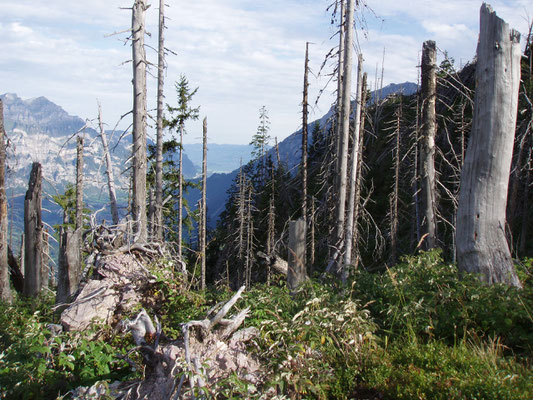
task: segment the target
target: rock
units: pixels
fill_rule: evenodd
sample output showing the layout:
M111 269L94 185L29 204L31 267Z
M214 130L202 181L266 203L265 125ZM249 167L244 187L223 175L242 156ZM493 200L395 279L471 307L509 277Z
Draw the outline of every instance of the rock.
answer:
M118 293L110 287L110 283L105 281L90 280L81 291L77 298L61 315L60 321L66 331L80 331L86 329L93 321L102 321L109 324L119 302L120 298Z

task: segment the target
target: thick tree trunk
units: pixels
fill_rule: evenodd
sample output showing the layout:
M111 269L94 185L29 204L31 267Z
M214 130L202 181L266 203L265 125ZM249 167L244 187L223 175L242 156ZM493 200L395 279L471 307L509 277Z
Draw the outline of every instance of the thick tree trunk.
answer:
M421 229L422 235L427 235L424 241L424 249L430 249L436 247L436 199L435 166L434 167L435 153L436 115L435 107L436 101L436 45L434 41L427 41L423 43L422 60L422 85L421 89L422 101L422 137L420 151L420 160L421 194L423 219Z
M518 32L509 29L508 24L497 16L487 4L481 6L480 33L477 54L476 81L477 81L473 126L462 173L457 218L457 256L459 270L480 274L485 281L490 284L501 282L520 287L521 285L514 268L505 234L507 193L514 141L520 79L520 62L521 58L520 39Z
M354 122L354 133L353 133L350 174L350 193L348 203L348 212L346 218L346 247L344 255L344 266L342 276L342 281L347 282L349 267L352 263L352 250L354 231L354 217L355 205L356 183L359 178L361 177L357 176L357 171L359 152L360 126L362 103L362 90L363 78L362 74L363 60L362 54L359 54L358 59L357 79L356 100L356 106Z
M203 151L202 174L202 188L201 211L201 220L200 225L201 229L200 236L201 269L201 289L204 290L206 285L206 224L207 220L206 216L207 212L206 197L207 165L207 118L204 118L203 123Z
M293 294L299 286L307 279L305 258L306 236L306 226L303 218L296 221L290 221L289 226L289 253L287 281L288 287Z
M41 215L41 196L42 179L41 164L34 162L32 166L29 182L29 187L26 193L24 207L25 256L25 269L24 294L30 297L34 297L38 295L42 286L41 278L42 258L42 239L43 227Z
M0 99L0 301L11 302L12 297L11 294L9 278L8 253L8 219L7 198L5 188L5 176L6 150L5 135L3 111L3 103Z
M164 88L165 51L164 46L164 31L165 27L164 8L165 7L164 0L159 0L159 37L158 60L157 116L156 125L156 173L155 206L154 227L152 227L152 234L156 241L163 241L163 218L162 214L163 192L163 110Z
M146 192L146 170L147 166L146 147L146 129L147 117L146 94L146 58L144 44L146 0L135 0L132 15L132 26L133 42L132 46L133 64L133 154L133 191L132 212L134 233L136 237L136 241L143 242L147 240Z
M83 226L83 161L84 163L83 154L84 140L82 136L77 136L77 152L76 175L76 219L75 224L77 230Z
M100 136L102 143L105 161L106 161L106 173L108 185L108 188L113 225L118 225L119 221L116 193L114 179L113 166L108 144L107 137L105 132L103 123L101 106L98 101L98 116L99 122Z
M335 243L340 251L337 263L336 272L338 276L343 276L343 271L342 242L346 243L345 238L345 219L347 180L348 151L350 116L350 101L352 81L351 70L352 70L353 38L354 29L353 28L355 0L348 0L348 4L345 21L345 28L344 65L342 99L341 138L341 152L338 156L340 160L339 182L336 215L336 238Z
M43 229L42 244L42 258L41 256L42 261L41 274L41 289L47 289L49 286L49 282L51 277L50 264L49 262L50 258L50 253L48 233L48 229Z
M79 245L82 237L82 230L78 229L74 232L70 228L61 230L61 245L59 250L58 271L58 284L56 298L56 304L66 303L69 297L76 292L81 278L81 254Z

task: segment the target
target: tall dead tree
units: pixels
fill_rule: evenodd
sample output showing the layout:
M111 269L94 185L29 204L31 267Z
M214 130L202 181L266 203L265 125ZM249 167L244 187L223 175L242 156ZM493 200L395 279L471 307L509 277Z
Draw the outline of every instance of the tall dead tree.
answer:
M393 189L390 200L390 244L391 248L390 255L390 264L392 265L396 263L397 259L398 232L399 218L398 206L399 202L400 169L400 137L401 129L402 107L402 97L400 94L398 107L395 112L394 132L393 133L395 142L394 151L394 180Z
M76 198L75 223L76 229L82 228L83 224L83 167L84 161L83 156L84 138L80 134L77 138L77 152L76 175Z
M353 37L354 31L353 26L354 16L355 0L348 0L345 22L345 34L343 76L341 114L341 138L340 154L338 154L340 161L339 180L336 210L336 216L335 243L339 251L337 262L336 272L338 276L343 276L343 258L341 253L344 248L345 240L345 216L346 204L347 182L348 150L350 117L350 101L352 81L352 75Z
M8 219L7 198L5 188L5 182L6 148L4 122L3 109L3 103L0 99L0 300L6 302L11 302L11 296L9 276L8 251Z
M352 142L351 162L350 171L350 191L348 203L348 210L346 218L346 223L344 263L342 278L343 282L347 282L349 267L352 262L352 250L354 231L354 217L355 205L356 183L359 178L357 171L359 152L360 127L362 103L362 90L363 78L362 74L363 60L362 54L358 54L357 82L356 97L356 106Z
M306 42L306 47L304 69L304 86L303 91L302 114L302 150L301 163L302 185L302 216L305 224L307 220L307 177L308 173L307 168L308 130L308 86L309 56L308 52L309 48L309 42Z
M34 162L31 170L28 189L26 193L24 207L25 256L25 266L24 295L31 297L36 297L40 292L42 285L41 277L42 271L42 249L43 227L41 215L42 183L42 169L40 163Z
M112 217L112 221L114 225L118 225L119 221L119 216L118 212L117 201L114 178L113 166L106 133L105 133L103 121L102 116L102 112L100 103L98 101L98 118L99 124L100 136L102 143L103 151L106 164L106 172L110 202L111 213Z
M340 13L339 36L339 48L338 53L339 57L337 71L337 90L336 113L335 142L335 148L337 156L335 165L335 175L338 179L340 172L340 158L338 156L341 152L342 140L341 142L342 130L341 126L342 114L343 88L344 60L345 32L345 0L340 0Z
M133 70L133 147L132 151L133 167L133 194L132 205L133 231L137 241L143 242L147 240L146 194L146 173L147 169L146 136L147 111L146 100L146 57L144 44L145 26L145 14L147 7L146 0L135 0L132 10L132 48Z
M358 151L359 153L357 161L357 171L356 175L357 177L355 191L354 211L353 222L354 226L353 231L353 244L352 257L355 271L358 268L360 259L359 242L359 223L362 206L361 201L361 192L363 180L362 176L363 164L362 160L365 129L365 123L366 119L365 116L367 100L367 73L365 72L363 76L361 95L361 110L360 115L361 115L359 139Z
M153 238L157 241L163 241L163 215L162 211L163 207L163 115L164 83L165 56L164 41L164 34L165 24L164 9L165 5L164 0L159 0L159 37L158 60L158 75L157 98L156 138L156 159L155 194L154 222L152 228L152 232Z
M421 200L423 217L421 231L422 235L427 235L424 240L424 249L430 249L436 247L436 192L435 169L435 145L436 123L436 113L435 109L436 99L436 43L433 41L426 41L423 45L421 71L422 69L422 83L421 87L422 105L422 123L420 155Z
M489 5L484 3L481 7L480 16L480 33L477 51L476 88L472 130L463 166L457 216L457 261L460 270L480 274L482 279L490 284L501 282L520 287L521 284L516 274L505 233L507 195L516 124L520 75L520 67L521 53L519 32L509 29L509 25L499 18Z
M201 289L204 290L206 283L206 231L207 217L206 219L207 211L206 197L207 167L207 118L204 118L203 123L203 150L202 173L202 193L201 204L200 227L200 243L201 265Z

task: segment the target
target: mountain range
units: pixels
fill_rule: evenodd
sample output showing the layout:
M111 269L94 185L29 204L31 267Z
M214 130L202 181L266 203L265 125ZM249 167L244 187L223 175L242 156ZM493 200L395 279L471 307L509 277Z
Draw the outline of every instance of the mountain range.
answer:
M32 162L41 162L43 170L43 221L50 226L61 222L62 212L50 199L51 195L62 193L68 183L75 183L76 161L76 145L75 134L82 130L85 137L84 154L85 200L87 206L93 210L99 209L108 202L102 148L98 133L80 117L70 115L60 107L44 97L23 100L14 93L0 95L3 102L5 126L8 140L7 155L8 169L6 179L6 186L15 241L22 231L24 198ZM209 225L213 227L224 208L228 196L227 192L238 173L239 166L251 160L251 145L208 144L208 162L207 199ZM120 133L108 132L118 194L124 215L129 185L129 175L122 169L131 153L131 140L127 137L119 141ZM279 143L280 159L290 170L298 164L301 153L301 128ZM202 144L184 144L184 174L187 179L197 179L201 170ZM417 84L407 83L388 85L380 91L379 98L400 92L406 95L416 92ZM310 127L318 123L324 128L333 114L333 108L325 116L310 123ZM187 195L190 206L196 203L200 196L199 191L193 189ZM108 212L100 214L104 219L110 220ZM273 147L269 153L275 160Z

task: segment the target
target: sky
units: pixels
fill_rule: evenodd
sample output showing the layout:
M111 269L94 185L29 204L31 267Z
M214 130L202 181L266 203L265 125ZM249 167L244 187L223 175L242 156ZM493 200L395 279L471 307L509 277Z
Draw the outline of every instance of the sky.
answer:
M165 32L165 46L177 54L168 54L165 81L165 103L176 106L175 83L183 73L193 88L199 87L192 104L199 106L201 119L207 116L209 141L215 143L248 144L259 126L259 108L266 106L271 124L270 135L282 140L301 127L301 112L305 43L310 41L310 121L320 118L334 102L335 83L328 81L334 62L327 62L320 73L327 53L338 44L337 27L332 22L330 5L335 0L166 0L167 28ZM3 50L0 59L0 93L16 93L24 99L44 96L62 107L70 114L91 120L97 117L97 99L102 103L104 120L110 129L132 108L132 83L131 46L125 41L131 22L131 0L2 0L0 19L0 42ZM365 0L366 5L357 12L357 49L363 52L364 64L372 88L383 70L383 84L417 81L419 60L423 41L432 39L437 42L440 63L445 50L461 67L475 56L478 33L480 0L409 0ZM533 0L494 0L490 2L496 13L523 34L523 43L533 16ZM147 12L147 58L155 65L157 61L158 1L148 0L151 5ZM157 67L152 66L148 78L148 109L155 109ZM201 121L187 124L186 143L201 142ZM127 117L120 127L128 127ZM149 127L149 135L154 136L154 130Z

